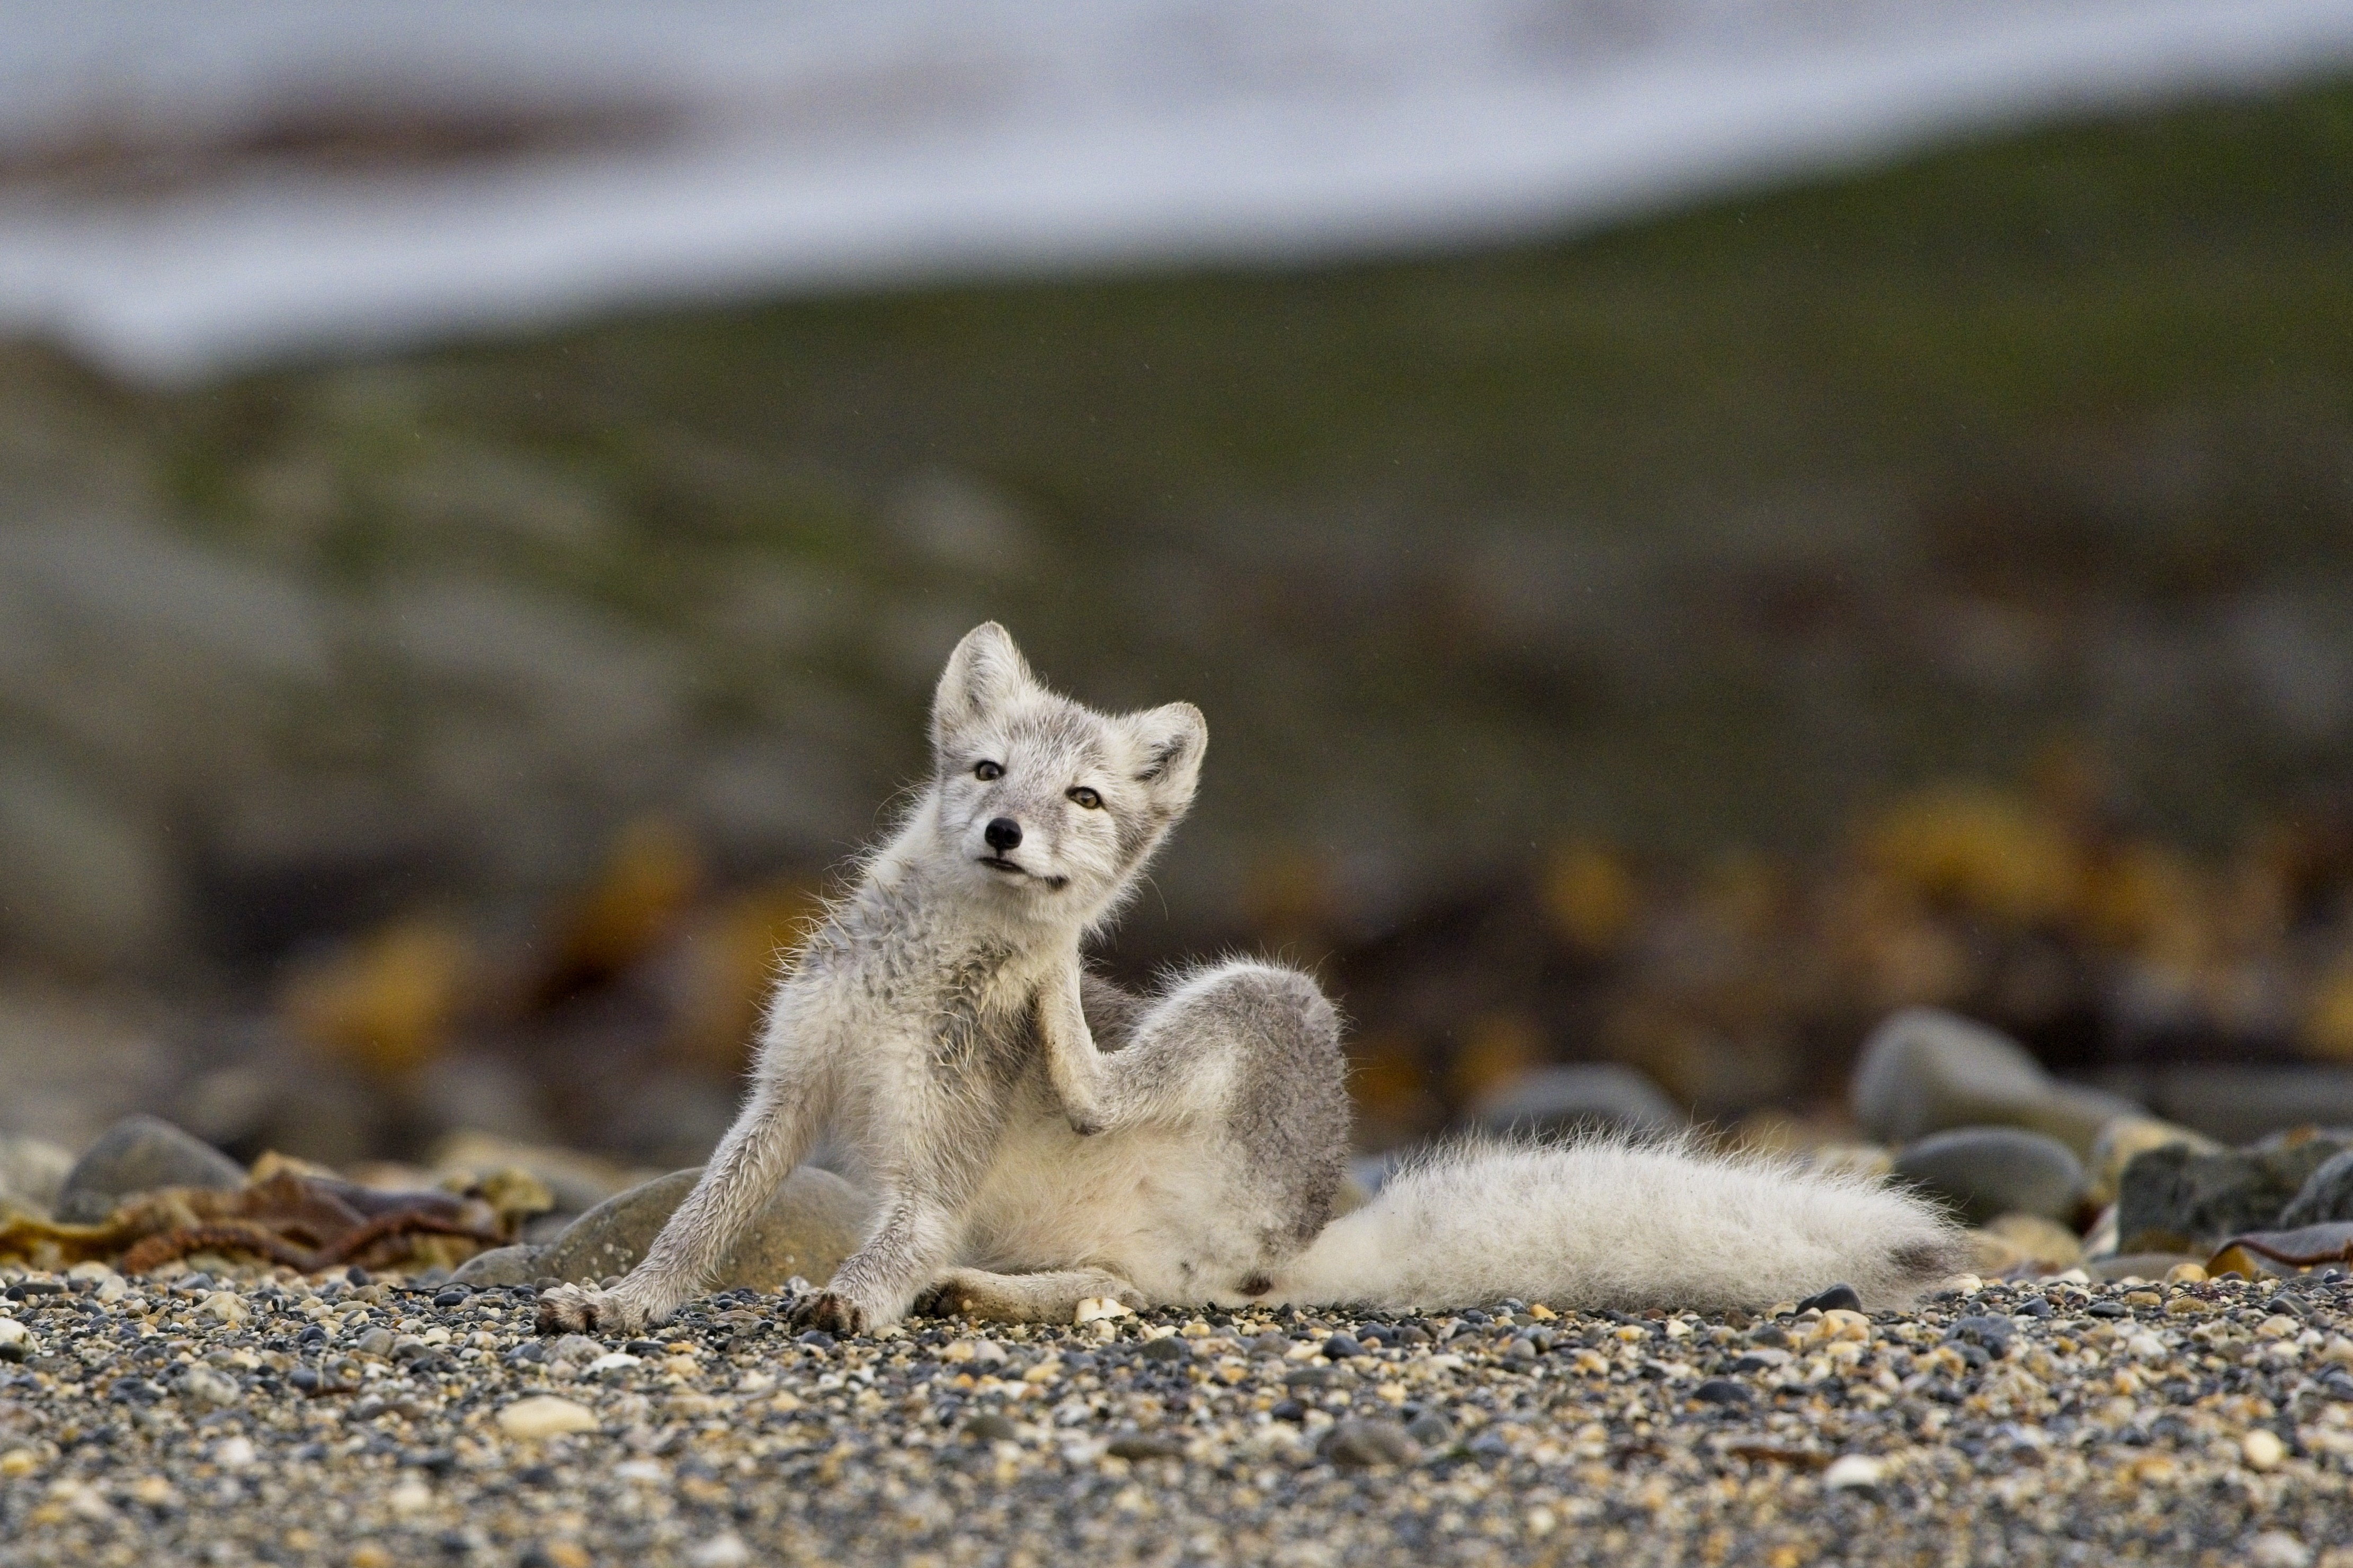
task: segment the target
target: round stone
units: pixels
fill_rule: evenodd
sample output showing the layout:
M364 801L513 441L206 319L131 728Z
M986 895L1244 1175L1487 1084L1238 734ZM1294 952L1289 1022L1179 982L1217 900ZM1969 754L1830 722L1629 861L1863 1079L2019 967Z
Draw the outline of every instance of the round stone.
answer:
M2067 1146L2048 1136L2010 1127L1982 1126L1937 1132L1903 1148L1894 1163L1894 1174L1953 1206L1967 1223L1979 1224L2013 1211L2058 1220L2073 1213L2085 1182L2081 1163Z

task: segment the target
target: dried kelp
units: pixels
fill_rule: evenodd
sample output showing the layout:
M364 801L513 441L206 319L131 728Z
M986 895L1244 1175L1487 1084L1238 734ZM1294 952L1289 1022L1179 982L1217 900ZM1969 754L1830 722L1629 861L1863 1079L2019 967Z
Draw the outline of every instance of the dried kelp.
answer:
M104 1261L127 1273L144 1272L197 1252L240 1255L311 1272L353 1264L386 1269L423 1257L442 1264L512 1241L523 1218L548 1206L544 1186L522 1173L500 1172L464 1191L378 1191L292 1162L265 1158L244 1187L227 1192L186 1188L164 1189L128 1197L103 1224L78 1226L21 1215L0 1220L0 1258L52 1269L85 1261Z
M2333 1264L2353 1263L2353 1223L2334 1222L2287 1230L2244 1233L2224 1242L2205 1267L2212 1277L2233 1271L2250 1279Z

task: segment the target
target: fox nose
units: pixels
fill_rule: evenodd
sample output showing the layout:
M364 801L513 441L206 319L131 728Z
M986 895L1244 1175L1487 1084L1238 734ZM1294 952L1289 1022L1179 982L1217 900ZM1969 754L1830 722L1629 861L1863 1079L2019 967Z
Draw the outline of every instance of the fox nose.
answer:
M990 848L1001 855L1018 847L1022 841L1023 836L1021 826L1010 817L998 817L989 822L986 827L984 837Z

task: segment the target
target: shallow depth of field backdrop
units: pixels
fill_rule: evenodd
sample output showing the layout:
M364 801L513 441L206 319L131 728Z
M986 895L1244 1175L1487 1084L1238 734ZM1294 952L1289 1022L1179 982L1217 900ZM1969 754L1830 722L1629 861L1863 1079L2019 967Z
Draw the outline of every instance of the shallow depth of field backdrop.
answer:
M1052 168L1039 148L1087 141L1083 93L990 155L997 185L842 155L800 209L681 226L679 184L613 176L643 139L693 149L624 55L536 83L485 70L432 98L348 41L286 98L259 23L176 54L151 6L112 8L147 52L111 73L97 33L0 47L0 1130L78 1146L125 1109L156 1110L237 1152L414 1161L463 1129L656 1163L698 1160L727 1117L772 954L923 768L923 706L944 651L980 618L1008 623L1050 681L1098 705L1197 700L1214 735L1201 801L1103 957L1118 973L1245 946L1314 965L1350 1014L1364 1148L1388 1149L1457 1121L1542 1063L1613 1061L1645 1073L1682 1111L1770 1133L1834 1120L1857 1043L1891 1006L1941 1002L2012 1030L2052 1066L2232 1137L2295 1104L2353 1121L2353 38L2323 7L2242 5L2271 52L2133 72L2143 24L2090 5L1979 8L2069 19L2126 67L2107 96L2057 83L2034 44L1920 80L1916 124L1857 93L1790 94L1715 124L1715 96L1609 98L1611 71L1784 28L1789 77L1887 8L1489 6L1490 44L1583 63L1574 165L1517 173L1510 95L1457 82L1430 142L1485 138L1478 174L1372 178L1422 155L1408 114L1351 166L1311 133L1418 58L1319 55L1344 28L1324 11L1063 7L1076 50L1113 12L1166 23L1204 99L1259 92L1293 119L1240 150L1144 136ZM804 96L787 130L826 155L987 115L992 23L890 7L926 65ZM573 182L561 221L533 207L539 171ZM745 55L802 47L771 24Z

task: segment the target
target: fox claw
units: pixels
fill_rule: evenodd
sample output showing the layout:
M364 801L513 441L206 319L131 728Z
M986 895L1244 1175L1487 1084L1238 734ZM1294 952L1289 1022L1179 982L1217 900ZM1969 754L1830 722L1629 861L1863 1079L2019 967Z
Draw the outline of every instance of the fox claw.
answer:
M645 1310L625 1298L592 1286L563 1285L544 1292L538 1300L535 1326L541 1335L570 1333L595 1334L624 1334L642 1331L649 1318Z
M789 1321L794 1328L820 1330L839 1337L855 1337L866 1332L868 1321L865 1310L855 1302L828 1290L801 1298L791 1310Z

